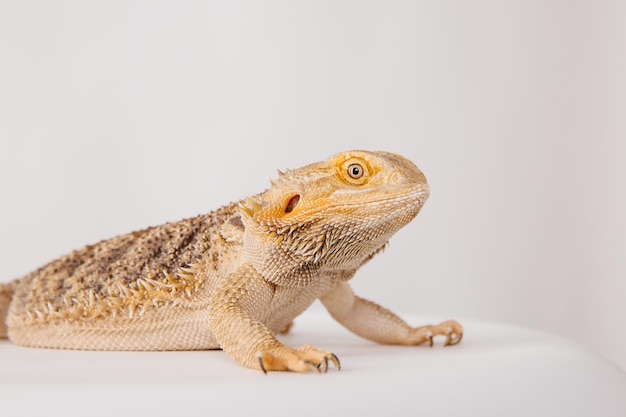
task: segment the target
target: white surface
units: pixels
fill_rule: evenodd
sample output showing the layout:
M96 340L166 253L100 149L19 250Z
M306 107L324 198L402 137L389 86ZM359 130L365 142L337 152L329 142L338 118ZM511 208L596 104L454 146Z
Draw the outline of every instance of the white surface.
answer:
M74 248L120 233L204 212L266 188L276 168L297 167L350 148L381 149L403 153L424 169L433 193L417 220L392 240L390 248L356 277L356 292L393 309L452 317L465 316L522 324L572 338L626 366L626 83L626 1L493 0L405 1L397 0L83 1L1 0L0 11L0 280L11 280Z
M466 334L460 346L442 348L441 341L434 347L399 347L375 345L350 334L326 316L313 313L298 318L293 334L283 338L290 346L310 343L333 351L341 358L343 368L339 373L331 369L326 375L273 373L267 375L238 366L221 351L189 352L151 352L145 353L61 351L20 348L0 341L0 403L3 416L32 415L60 416L163 415L244 415L248 416L341 415L368 416L396 415L455 416L626 416L626 373L597 356L566 340L523 328L465 320ZM425 322L413 317L411 323Z

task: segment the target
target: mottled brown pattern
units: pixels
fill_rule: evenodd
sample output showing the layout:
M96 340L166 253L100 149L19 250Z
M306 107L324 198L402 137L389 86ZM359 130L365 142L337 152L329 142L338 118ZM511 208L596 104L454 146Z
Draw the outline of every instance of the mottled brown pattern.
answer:
M190 267L200 258L208 256L217 264L219 255L210 249L215 246L214 241L219 238L218 228L226 221L240 223L239 216L234 203L212 213L141 230L119 236L90 245L49 263L23 278L19 290L14 297L17 303L27 306L42 319L51 308L60 313L77 297L84 299L83 295L92 292L95 298L102 299L113 296L124 298L133 292L127 293L120 289L120 285L131 290L143 290L136 281L143 279L161 281L165 279L164 271L175 277L180 268ZM181 292L177 296L187 295Z

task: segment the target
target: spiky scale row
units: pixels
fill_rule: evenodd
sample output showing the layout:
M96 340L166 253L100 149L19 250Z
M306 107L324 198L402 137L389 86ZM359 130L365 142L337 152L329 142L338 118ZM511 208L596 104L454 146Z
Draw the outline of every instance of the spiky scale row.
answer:
M63 308L55 308L49 300L41 306L25 311L29 320L24 324L46 323L61 320L72 321L101 319L109 316L133 318L141 317L147 309L152 308L156 309L180 304L183 298L189 299L202 287L203 281L197 278L202 274L194 275L193 269L181 267L174 276L166 271L162 271L162 281L150 278L138 278L130 286L119 283L106 289L104 294L98 294L92 289L87 290L87 296L81 302L75 297L61 297Z

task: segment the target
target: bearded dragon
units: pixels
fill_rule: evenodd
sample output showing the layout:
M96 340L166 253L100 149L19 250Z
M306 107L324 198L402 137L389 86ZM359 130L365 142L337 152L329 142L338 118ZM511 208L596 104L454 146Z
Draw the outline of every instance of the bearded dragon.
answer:
M237 362L247 367L264 371L327 371L330 363L341 368L336 354L307 345L297 348L287 347L275 335L289 327L293 320L319 298L333 318L355 334L379 343L406 345L433 344L433 336L444 335L446 346L460 343L463 329L455 320L432 326L411 327L389 310L355 295L349 283L356 271L384 248L392 235L416 216L430 194L424 174L409 160L399 155L385 152L350 151L335 155L325 161L282 172L265 192L225 206L211 213L130 233L87 246L51 262L20 279L0 286L0 335L19 345L44 348L100 350L181 350L222 349Z

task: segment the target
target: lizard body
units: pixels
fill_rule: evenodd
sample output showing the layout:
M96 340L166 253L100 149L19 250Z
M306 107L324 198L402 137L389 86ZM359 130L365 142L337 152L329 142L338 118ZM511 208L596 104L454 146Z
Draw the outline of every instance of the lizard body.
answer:
M0 285L0 337L7 337L16 344L35 347L102 350L167 350L222 349L238 362L248 367L263 370L328 370L328 360L339 366L335 354L309 346L293 349L279 342L274 335L284 329L316 299L320 299L332 316L355 334L380 343L414 345L432 341L434 335L446 335L446 345L459 343L463 328L454 320L435 325L412 328L393 313L354 294L348 283L358 268L382 250L392 235L416 216L429 195L429 189L424 175L413 163L399 155L383 152L350 151L335 155L328 160L285 172L264 192L197 217L146 229L99 242L68 254L9 284Z

